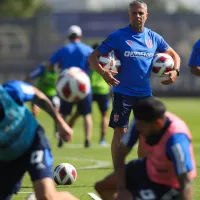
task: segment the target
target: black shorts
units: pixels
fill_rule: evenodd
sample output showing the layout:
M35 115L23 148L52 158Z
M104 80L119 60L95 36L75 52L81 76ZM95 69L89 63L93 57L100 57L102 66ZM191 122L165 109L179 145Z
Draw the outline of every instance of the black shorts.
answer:
M53 178L53 160L49 143L44 133L44 130L40 127L38 127L36 135L34 141L30 149L17 159L12 161L0 161L0 175L1 179L0 184L0 199L4 200L5 199L9 199L12 194L15 194L20 190L21 186L21 181L25 172L28 172L30 176L32 181L34 181L42 179L48 177Z
M111 113L110 118L109 126L113 128L118 127L127 128L128 126L130 114L133 109L134 111L134 108L137 102L141 99L148 98L152 98L151 96L147 96L141 97L131 96L125 95L118 93L113 93L113 108Z
M60 112L63 116L67 116L71 114L73 106L76 105L77 105L77 110L80 114L84 116L91 113L92 111L92 95L91 93L89 94L82 100L77 103L70 103L63 100L61 100L61 103Z
M93 94L93 101L96 101L101 112L102 113L106 112L108 110L109 106L109 104L110 94L101 95L95 94Z
M171 200L178 196L179 195L179 191L173 188L153 182L149 179L146 169L146 159L139 159L129 162L126 166L126 185L129 191L133 194L134 198L134 199L147 200Z

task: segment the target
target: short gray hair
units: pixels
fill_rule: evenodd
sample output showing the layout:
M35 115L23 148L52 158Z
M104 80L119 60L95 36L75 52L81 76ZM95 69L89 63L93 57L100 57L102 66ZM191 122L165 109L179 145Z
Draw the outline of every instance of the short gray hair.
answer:
M132 1L129 5L129 7L136 5L141 5L141 4L145 6L147 9L147 4L142 0L136 0Z

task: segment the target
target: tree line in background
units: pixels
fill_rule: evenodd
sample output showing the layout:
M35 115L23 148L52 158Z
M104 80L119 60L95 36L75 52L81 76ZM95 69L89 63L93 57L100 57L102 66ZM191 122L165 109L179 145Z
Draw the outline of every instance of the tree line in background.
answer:
M38 12L42 10L50 10L50 7L47 5L41 0L0 0L0 16L5 17L21 17L28 18L32 17Z
M45 4L43 0L0 0L0 16L5 17L21 17L28 18L32 17L38 13L38 12L45 11L50 11L51 9L50 5ZM168 12L168 4L169 2L165 0L143 0L148 4L148 8L149 12ZM188 8L183 4L179 3L176 2L176 5L175 12L185 12L189 13L194 11ZM127 9L127 5L124 4L124 8L121 7L117 10L123 9ZM109 8L105 10L107 11L111 8ZM173 3L172 1L172 5L173 7Z

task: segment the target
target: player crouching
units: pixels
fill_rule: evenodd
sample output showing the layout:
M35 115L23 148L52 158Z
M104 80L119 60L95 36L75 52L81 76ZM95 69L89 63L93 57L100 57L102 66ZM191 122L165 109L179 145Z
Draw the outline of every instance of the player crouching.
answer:
M163 103L155 99L151 98L139 101L134 111L135 117L135 121L123 138L120 146L117 150L116 158L114 161L114 167L115 171L103 180L96 183L95 188L102 198L104 200L114 199L119 200L144 200L148 199L157 200L192 200L192 181L196 176L196 169L191 141L191 134L185 122L173 114L167 112ZM125 165L125 157L137 141L138 137L141 137L141 143L146 150L147 156L148 157L134 160Z

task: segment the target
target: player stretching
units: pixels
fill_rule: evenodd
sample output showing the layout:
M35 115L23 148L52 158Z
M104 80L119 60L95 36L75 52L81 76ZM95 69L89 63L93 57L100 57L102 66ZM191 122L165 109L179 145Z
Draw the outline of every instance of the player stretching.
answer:
M108 113L110 97L110 88L109 86L99 74L94 70L90 69L89 75L90 75L91 84L92 88L92 98L93 102L97 102L101 115L101 121L100 128L101 132L99 144L103 146L106 146L107 144L105 137L108 126ZM77 119L80 115L78 111L78 109L70 119L68 124L69 124L72 128ZM98 46L98 44L94 44L92 49L96 49Z
M113 158L114 160L116 150L119 145L121 137L125 134L128 126L129 118L132 108L133 110L137 101L144 98L148 98L152 96L152 91L150 83L150 76L152 60L156 52L165 53L171 55L175 63L175 69L169 72L167 79L162 81L162 84L167 85L173 83L176 79L177 75L179 75L180 62L180 58L176 52L170 47L160 35L145 27L144 26L148 16L146 3L145 2L138 0L130 2L128 11L130 23L130 25L124 28L118 30L109 35L95 51L89 56L89 60L91 67L95 69L104 79L110 86L113 86L113 108L111 113L109 126L113 128L114 132L111 149ZM98 59L100 55L108 53L114 49L115 55L121 60L121 71L114 77L112 76L117 74L110 70L106 71L99 63ZM139 156L142 156L141 148L139 148Z
M67 45L63 46L54 53L46 64L47 67L51 69L54 68L57 63L60 66L61 70L75 66L80 68L83 70L88 74L89 70L89 66L87 60L88 57L91 53L93 49L89 46L81 42L82 36L82 32L81 28L75 25L71 25L73 26L69 27L68 34L68 38L70 42ZM90 147L90 142L92 131L91 104L92 100L91 93L89 95L84 98L84 99L77 103L70 103L61 100L61 104L60 111L63 116L66 117L70 115L73 107L73 105L77 105L78 112L82 115L84 119L85 141L84 146L86 147Z
M53 160L49 144L43 129L35 119L31 112L27 108L24 102L34 100L35 103L47 112L48 112L58 126L60 137L65 141L70 141L72 136L72 130L58 112L56 111L51 102L43 93L36 88L22 81L11 81L0 86L0 175L1 179L0 186L0 199L5 200L10 200L13 194L16 194L19 190L21 186L21 180L26 172L28 172L31 178L37 200L78 200L67 192L57 192L53 180Z
M118 148L114 163L115 172L96 184L95 186L97 191L104 200L111 200L114 194L116 200L165 200L192 200L192 181L196 176L196 168L194 159L192 143L191 144L192 137L188 128L184 121L175 115L166 111L164 104L161 102L152 98L139 101L135 108L135 122L130 127L127 133L123 138L120 147ZM135 144L139 136L141 139L141 143L144 147L146 151L147 157L142 159L134 160L125 165L125 159L128 153Z

